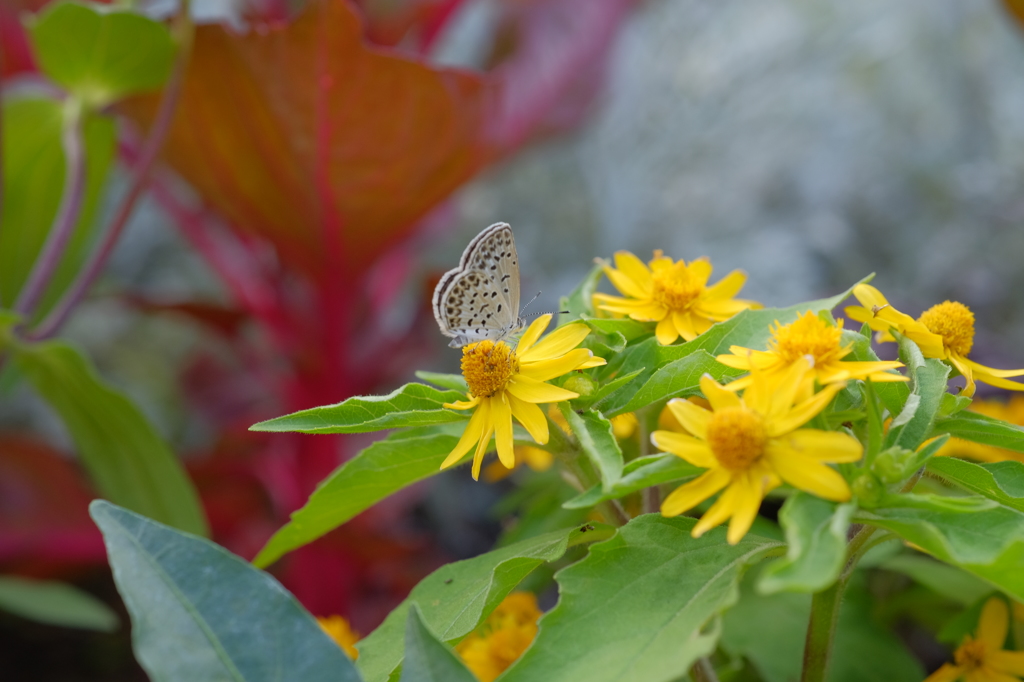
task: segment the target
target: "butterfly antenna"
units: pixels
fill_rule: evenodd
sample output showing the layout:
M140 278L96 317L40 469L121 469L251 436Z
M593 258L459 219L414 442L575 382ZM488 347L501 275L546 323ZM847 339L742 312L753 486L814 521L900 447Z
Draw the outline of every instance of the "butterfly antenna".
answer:
M540 296L542 292L538 291L535 295L529 302L524 305L520 311L520 317L524 318L528 318L537 316L541 314L540 312L525 316L523 314L529 306L531 304Z

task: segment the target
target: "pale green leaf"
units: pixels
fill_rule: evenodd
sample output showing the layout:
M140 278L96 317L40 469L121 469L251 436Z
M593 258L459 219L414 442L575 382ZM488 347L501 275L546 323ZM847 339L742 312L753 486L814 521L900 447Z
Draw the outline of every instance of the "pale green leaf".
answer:
M336 404L312 408L258 423L250 427L250 431L318 433L324 434L339 433L361 433L396 428L426 426L467 420L470 413L447 409L442 405L466 399L465 395L453 390L442 391L432 387L416 383L409 383L384 396L357 396Z
M458 436L442 429L425 428L400 432L371 445L346 462L320 483L303 507L292 513L290 521L273 535L253 561L256 566L265 567L285 554L322 536L398 490L440 472L440 464L458 441Z
M885 442L885 448L895 445L910 450L915 450L930 436L942 403L942 396L946 394L949 366L937 359L926 359L921 366L910 367L911 393L902 410L892 421Z
M559 325L564 324L578 320L581 316L586 317L592 316L594 312L592 301L592 297L603 274L601 266L595 265L568 297L562 297L560 301L560 310L568 311L568 315L560 316L558 320Z
M838 577L846 559L847 533L854 508L852 504L837 505L804 492L798 492L786 501L779 513L779 520L786 534L788 547L786 556L765 566L757 586L760 592L767 594L783 591L818 592L833 584Z
M651 404L663 402L671 398L692 396L700 393L699 384L701 377L706 374L720 382L739 376L740 371L724 366L701 349L687 356L664 365L650 375L645 382L634 391L623 391L621 396L627 400L617 401L619 405L609 405L605 411L610 416L634 411Z
M376 630L356 645L360 652L358 664L367 682L384 682L402 662L402 642L409 605L413 603L418 605L428 628L444 643L454 643L476 628L489 613L531 572L542 564L560 558L569 546L606 539L614 530L598 524L588 524L579 528L557 531L513 544L474 558L445 565L422 580L412 591L407 599L394 609Z
M958 602L964 606L969 606L993 591L991 586L961 569L939 561L925 555L904 552L884 560L877 567L901 573L948 599Z
M117 629L119 622L117 614L104 603L91 595L71 585L62 582L37 580L13 576L0 576L0 609L34 621L61 626L109 632Z
M598 412L589 410L581 415L576 413L567 403L560 403L559 407L581 448L601 477L603 491L609 491L621 476L623 468L623 455L613 434L611 423Z
M1024 513L1024 463L1013 461L980 464L950 457L938 457L928 461L927 466L928 472L954 485L983 496L1000 504Z
M939 419L933 427L933 435L948 434L954 437L991 446L1003 448L1017 452L1024 452L1024 428L981 414L965 410L957 413L950 417Z
M423 371L416 371L415 374L417 378L442 388L457 391L464 396L468 391L468 387L463 376L459 374L446 374Z
M103 533L115 582L132 619L133 648L137 659L154 682L210 682L228 680L239 682L361 682L353 663L294 598L275 579L208 540L180 532L103 501L93 501L89 511Z
M28 25L36 57L44 74L63 87L97 108L104 106L127 95L155 90L162 86L170 74L176 50L168 26L128 9L90 3L56 2L47 7Z
M632 460L625 465L622 476L606 494L601 485L597 485L564 503L563 506L570 509L577 509L591 507L601 502L613 499L617 499L651 486L678 481L696 476L705 470L689 463L677 456L669 454L658 454Z
M15 356L17 366L31 385L58 414L72 437L81 460L101 495L118 504L177 528L202 535L208 532L205 516L195 489L182 464L138 408L121 393L103 381L86 358L65 342L51 341L38 344L17 346Z
M609 540L591 547L588 557L555 574L560 587L559 604L542 618L539 634L533 644L502 678L502 682L668 682L682 678L696 659L714 651L718 628L708 626L716 615L733 604L738 596L737 583L745 566L781 544L749 534L735 546L726 543L724 529L716 529L695 540L690 534L696 521L686 517L668 519L651 513L634 519Z

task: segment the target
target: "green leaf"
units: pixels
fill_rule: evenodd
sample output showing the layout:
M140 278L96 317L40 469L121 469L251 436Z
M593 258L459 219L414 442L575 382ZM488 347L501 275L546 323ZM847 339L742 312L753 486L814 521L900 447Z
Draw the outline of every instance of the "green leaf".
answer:
M595 333L606 335L621 335L625 341L632 341L646 335L653 334L654 328L653 324L640 322L627 318L615 319L593 318L587 318L583 320Z
M878 568L901 573L948 599L958 602L964 606L970 606L992 591L991 586L961 569L920 554L902 553L878 564Z
M781 544L749 534L735 546L727 545L724 528L714 529L697 540L689 536L696 519L684 517L669 519L651 513L634 519L608 541L592 546L587 557L555 574L561 589L558 605L543 617L536 641L502 677L503 682L580 682L668 682L681 678L697 658L713 652L718 635L717 628L705 629L714 616L735 603L738 596L737 582L745 566Z
M916 450L931 433L942 403L942 397L946 392L950 367L938 359L926 359L920 367L911 367L910 372L912 383L911 393L902 410L892 421L885 443L885 448L895 445L910 450Z
M622 476L606 494L601 485L595 486L563 504L565 508L574 509L587 508L608 500L620 498L648 487L691 478L705 471L672 454L660 454L640 458L633 460L625 465Z
M127 95L160 89L170 74L175 54L175 45L169 30L165 25L130 10L93 4L69 2L59 2L49 6L33 20L28 22L35 54L45 75L95 108L100 108Z
M1024 601L1024 573L1019 569L1024 563L1024 514L996 504L982 497L950 498L934 495L917 495L903 494L889 496L888 506L858 512L853 520L890 530L938 559L962 568L994 585L1019 600Z
M855 506L851 504L837 505L803 492L798 492L786 501L779 513L779 520L786 533L788 546L787 555L767 565L762 572L757 586L759 593L768 594L783 591L807 592L812 593L820 591L833 584L838 577L846 559L847 533Z
M12 576L0 576L0 609L10 612L31 620L61 626L109 632L116 630L119 625L119 617L106 604L86 592L62 582L36 580Z
M123 506L180 529L202 535L209 533L205 517L195 489L181 463L138 408L121 393L102 381L86 358L65 342L52 341L28 346L16 346L15 363L29 382L58 414L70 433L84 465L101 495Z
M613 435L611 423L598 412L590 410L579 416L568 404L563 402L558 405L580 446L600 475L603 489L608 492L621 476L623 468L623 457L617 441Z
M599 408L604 400L626 386L642 372L644 368L641 368L632 372L615 378L603 384L595 391L589 395L580 397L571 401L572 406L577 409L585 409L589 407Z
M683 358L670 362L654 372L647 381L634 392L623 392L623 398L630 398L620 407L609 407L606 413L610 415L635 411L645 406L677 397L686 397L700 394L699 382L702 376L708 374L718 381L738 376L740 372L719 363L704 351L698 351Z
M592 302L592 297L603 274L602 265L595 265L576 288L567 297L563 297L560 301L560 309L569 311L568 316L559 316L558 323L559 325L578 320L582 316L588 317L594 314Z
M899 414L902 410L910 393L910 388L907 382L885 382L872 384L874 392L891 415ZM870 334L867 338L859 333L845 329L841 337L841 343L845 348L848 344L852 346L850 354L843 359L850 361L867 362L876 362L880 360L871 346Z
M940 457L929 460L927 464L928 472L941 478L951 484L981 495L1002 505L1024 513L1024 462L1008 461L986 464L978 464L950 457Z
M940 419L934 424L932 436L947 433L954 437L970 441L1002 448L1016 452L1024 452L1024 428L981 414L969 411L962 411L950 417Z
M446 374L423 371L416 371L415 374L417 378L440 387L459 392L462 396L468 392L468 386L463 376L459 374Z
M741 600L723 616L721 647L732 656L742 655L749 660L765 682L792 682L800 678L807 625L810 614L811 595L795 593L759 594L754 590L755 576L743 580ZM859 574L855 574L841 604L832 657L826 677L827 682L919 682L925 675L920 663L901 645L898 637L871 617L872 599Z
M426 426L466 420L470 414L444 408L443 404L467 399L465 395L453 390L443 391L423 384L409 383L384 396L357 396L336 404L312 408L258 423L250 427L250 431L281 432L296 432L316 434L349 433L361 433L396 428Z
M435 428L425 428L396 433L384 440L376 442L345 463L319 484L304 506L291 514L290 521L273 535L252 562L259 567L266 567L285 554L322 536L393 493L411 484L440 473L440 464L458 443L458 436Z
M376 630L356 645L360 652L358 664L367 682L384 682L402 662L401 644L409 606L415 602L421 610L425 624L442 642L451 643L457 641L475 629L524 577L542 564L560 558L569 546L605 539L614 532L612 528L594 523L577 528L557 531L501 548L477 557L443 566L422 580L412 591L407 599L394 609Z
M37 98L5 99L3 103L2 130L3 201L0 207L0 306L13 306L50 232L62 197L66 168L61 138L63 125L63 105L58 101ZM107 116L86 115L81 126L86 174L83 201L78 219L63 256L37 308L36 320L50 310L73 279L92 247L96 214L114 153L115 122Z
M208 540L183 533L98 499L90 505L90 513L104 536L115 582L131 617L134 655L153 680L273 682L285 680L359 682L360 678L353 663L294 598L275 579Z
M402 682L477 682L476 678L453 652L433 635L427 627L418 607L414 602L409 609L405 637L405 655L400 680Z

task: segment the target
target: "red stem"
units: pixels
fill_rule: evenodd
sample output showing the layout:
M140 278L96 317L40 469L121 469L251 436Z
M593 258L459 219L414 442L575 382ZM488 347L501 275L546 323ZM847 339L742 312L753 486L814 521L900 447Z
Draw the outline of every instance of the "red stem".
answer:
M180 98L191 49L192 26L189 14L189 2L183 0L179 10L179 23L183 27L178 56L168 83L163 93L156 117L142 149L132 182L101 242L59 303L29 338L38 340L50 337L60 328L91 286L96 278L103 269L134 209L136 202L146 186L150 172L170 130L177 104Z

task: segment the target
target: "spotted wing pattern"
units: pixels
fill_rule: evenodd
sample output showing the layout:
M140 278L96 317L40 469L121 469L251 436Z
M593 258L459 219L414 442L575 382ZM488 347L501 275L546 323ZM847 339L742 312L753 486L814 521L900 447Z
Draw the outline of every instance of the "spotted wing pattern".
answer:
M433 299L434 313L442 333L452 338L451 347L458 347L485 339L500 340L524 326L519 314L519 281L518 258L511 229L507 223L497 223L485 229L471 241L462 255L459 266L444 274L435 289Z

